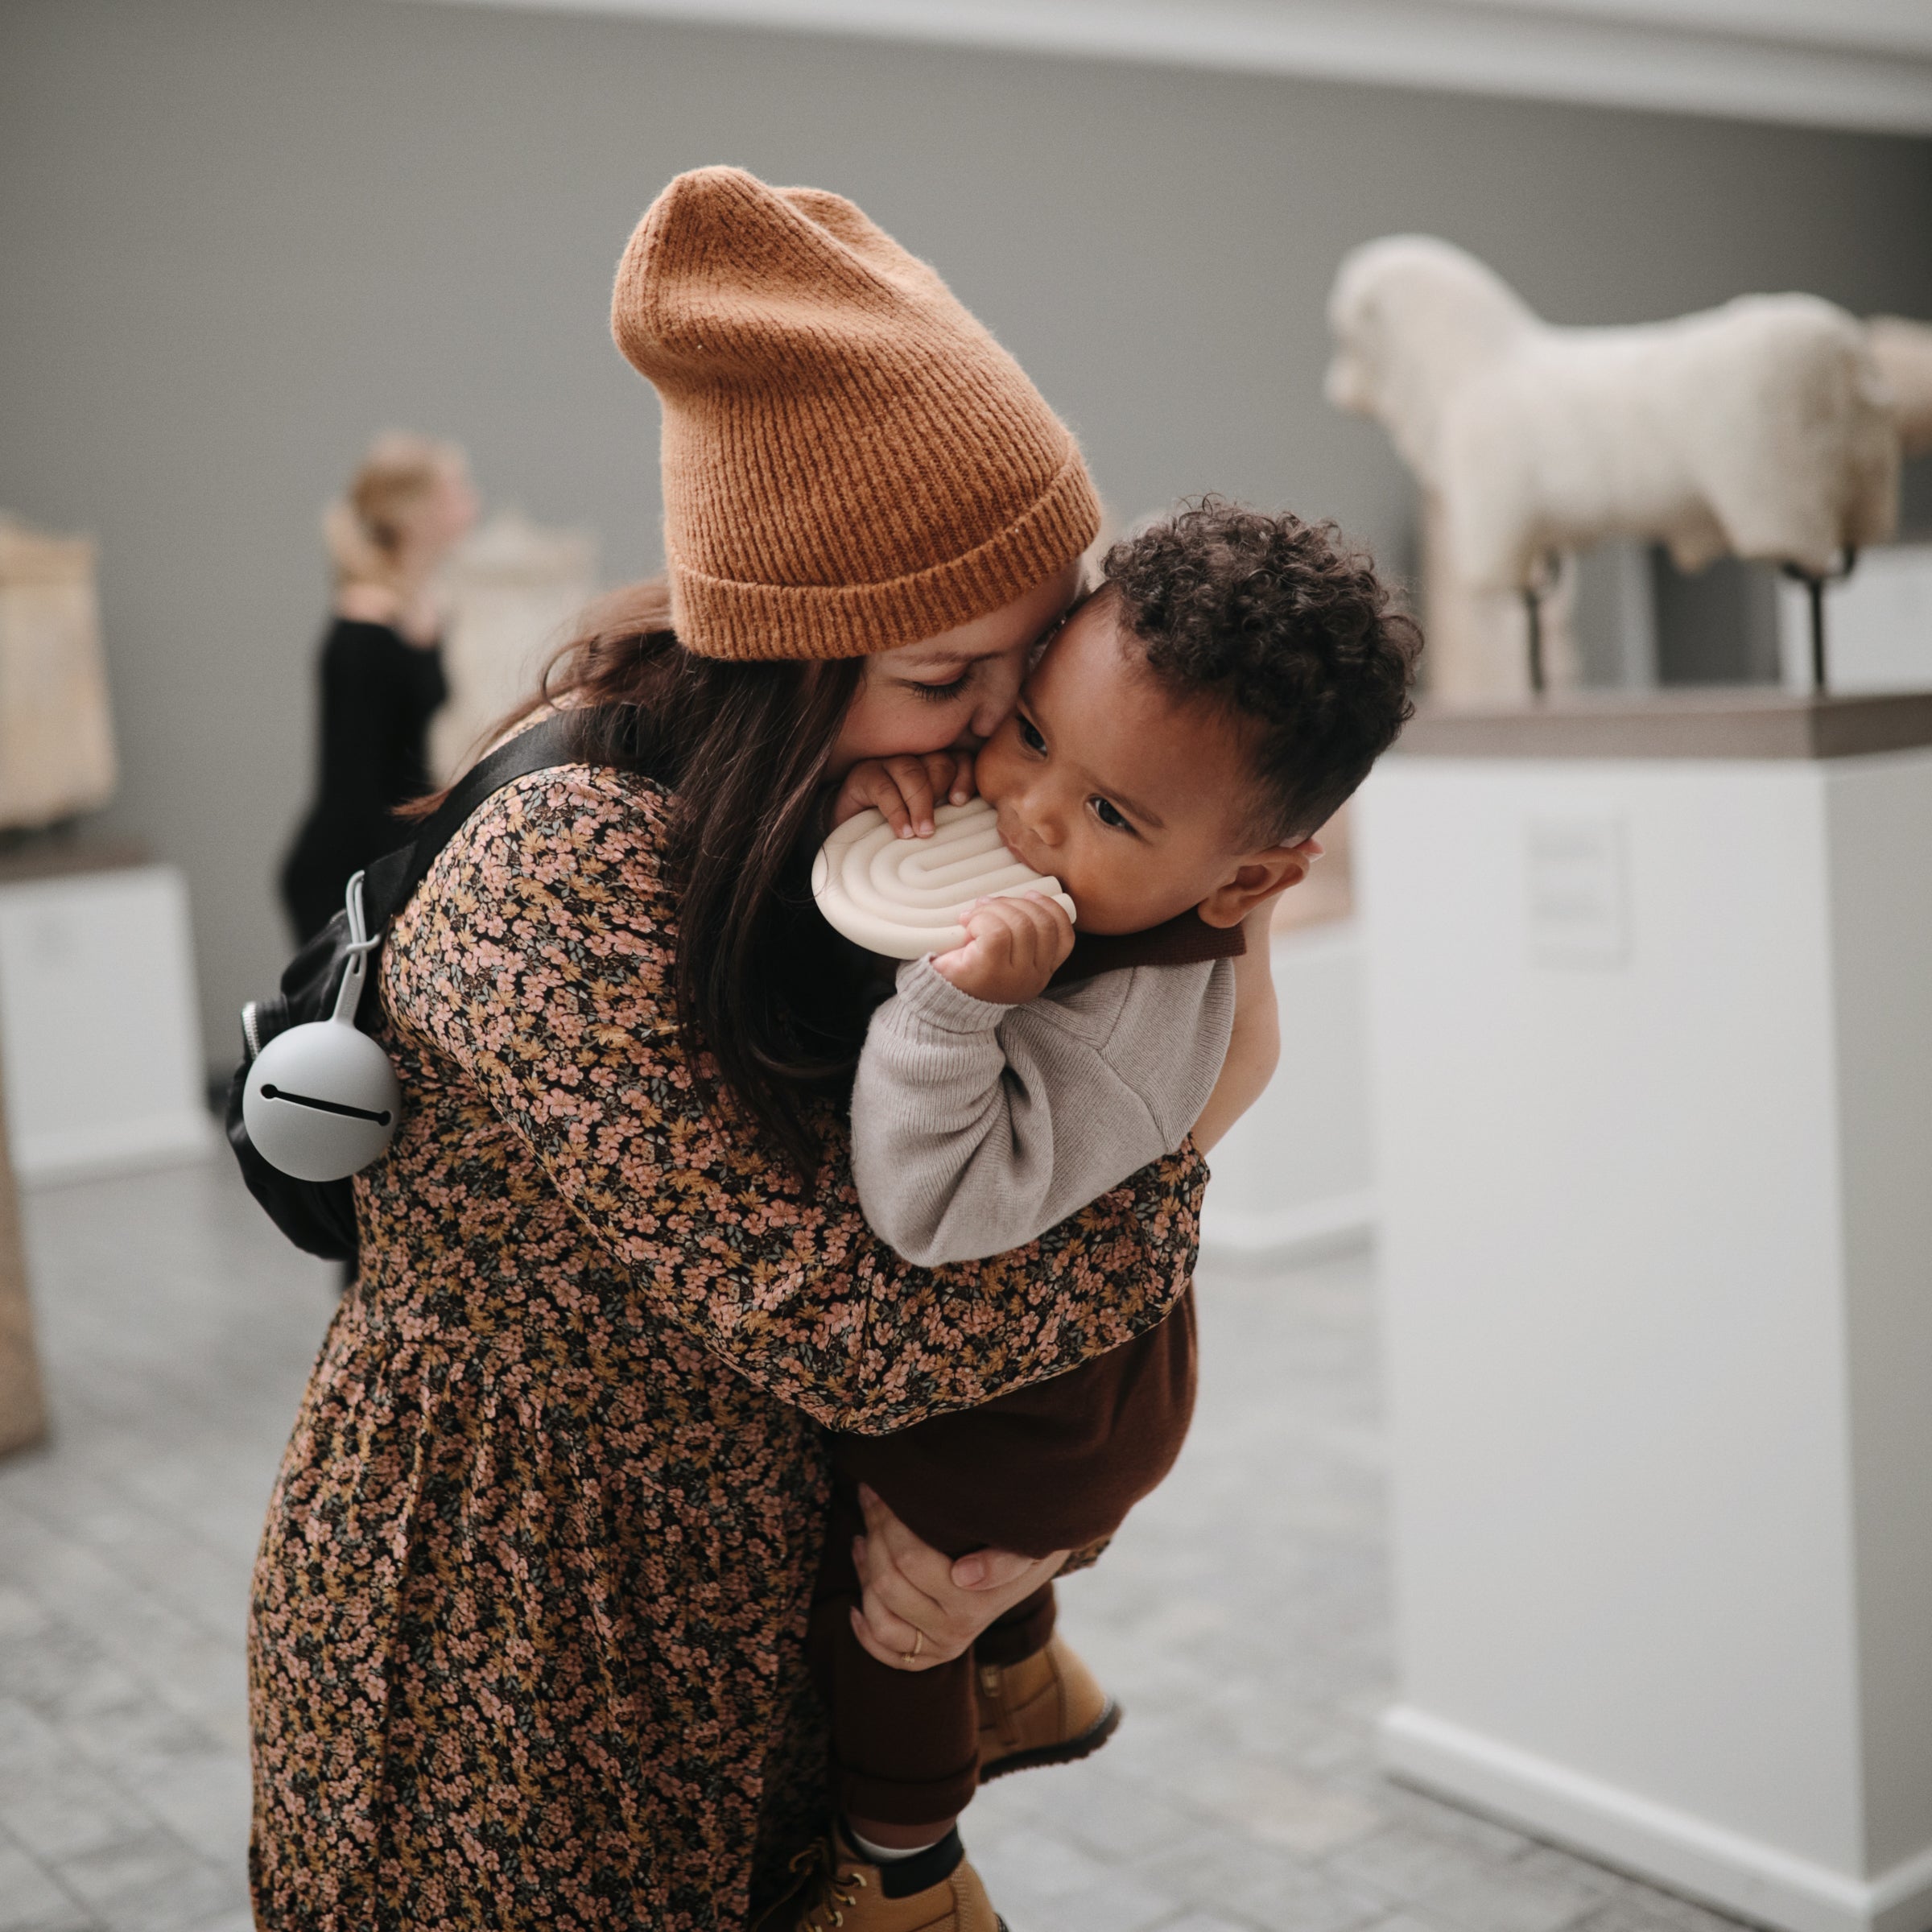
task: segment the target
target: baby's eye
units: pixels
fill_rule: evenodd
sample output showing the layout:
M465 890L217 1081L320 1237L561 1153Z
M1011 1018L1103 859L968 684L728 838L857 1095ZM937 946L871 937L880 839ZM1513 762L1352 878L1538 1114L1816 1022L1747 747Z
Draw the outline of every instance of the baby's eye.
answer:
M1096 796L1089 801L1096 815L1102 824L1110 828L1132 832L1134 828L1127 819L1106 799Z
M1030 720L1021 714L1017 720L1018 731L1023 744L1029 750L1037 753L1043 753L1046 749L1046 743L1042 735Z
M919 682L910 683L910 688L922 700L935 703L947 702L961 694L969 683L972 674L969 669L952 681L943 684Z

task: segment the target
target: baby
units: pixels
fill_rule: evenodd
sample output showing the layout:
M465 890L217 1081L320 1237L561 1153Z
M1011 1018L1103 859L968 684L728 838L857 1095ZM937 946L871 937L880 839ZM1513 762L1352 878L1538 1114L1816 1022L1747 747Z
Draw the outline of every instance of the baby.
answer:
M933 1268L1021 1246L1193 1136L1209 1146L1265 1088L1279 1048L1265 927L1274 897L1302 878L1319 848L1311 835L1353 791L1404 721L1419 634L1389 603L1369 563L1323 528L1208 501L1113 547L1100 586L1050 637L1009 719L976 756L862 765L845 782L835 818L877 804L903 835L928 829L933 797L980 791L1015 857L1059 881L1077 906L1078 927L1044 894L981 901L965 919L967 944L902 966L866 1038L852 1095L853 1173L869 1223L907 1259ZM994 1624L964 1657L922 1672L898 1672L870 1657L854 1634L856 1485L866 1483L924 1540L956 1556L990 1544L1037 1556L1100 1544L1178 1455L1194 1400L1194 1316L1191 1293L1150 1333L1056 1378L890 1435L835 1439L838 1486L811 1623L811 1657L828 1705L848 1862L883 1902L951 1884L960 1926L993 1923L952 1826L980 1780L1026 1765L1071 1761L1099 1747L1118 1723L1118 1709L1054 1631L1051 1585Z

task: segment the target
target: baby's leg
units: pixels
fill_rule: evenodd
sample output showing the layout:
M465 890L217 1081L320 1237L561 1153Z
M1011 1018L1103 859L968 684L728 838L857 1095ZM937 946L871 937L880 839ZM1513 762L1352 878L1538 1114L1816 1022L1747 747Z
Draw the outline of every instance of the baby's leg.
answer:
M835 1798L853 1830L877 1845L921 1846L943 1835L970 1799L977 1781L979 1720L974 1686L974 1653L922 1671L901 1670L878 1662L858 1643L849 1620L861 1598L850 1546L864 1526L852 1492L842 1482L836 1486L828 1517L826 1544L811 1612L808 1643L811 1662L830 1718Z
M1047 1649L1057 1621L1057 1602L1053 1583L1049 1582L989 1625L975 1642L974 1656L980 1667L1015 1666Z

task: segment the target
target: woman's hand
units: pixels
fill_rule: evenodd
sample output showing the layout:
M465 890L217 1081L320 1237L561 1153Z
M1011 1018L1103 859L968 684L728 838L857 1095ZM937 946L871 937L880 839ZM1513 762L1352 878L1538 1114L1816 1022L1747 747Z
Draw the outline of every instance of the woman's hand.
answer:
M863 1609L852 1613L852 1628L859 1642L874 1658L892 1667L919 1671L959 1657L986 1628L1050 1580L1066 1562L1069 1551L1032 1560L1007 1551L988 1550L953 1561L916 1537L869 1487L861 1484L860 1496L868 1534L854 1540L853 1555L861 1584Z
M862 761L853 766L844 778L834 803L831 821L836 828L869 807L880 810L899 837L928 836L935 831L934 810L939 801L963 805L975 795L972 753L956 749Z

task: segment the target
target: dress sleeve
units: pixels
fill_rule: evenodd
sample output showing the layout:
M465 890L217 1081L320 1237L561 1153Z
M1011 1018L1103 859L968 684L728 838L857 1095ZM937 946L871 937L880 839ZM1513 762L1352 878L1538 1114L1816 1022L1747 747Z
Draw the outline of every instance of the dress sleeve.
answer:
M1191 1277L1205 1166L1190 1141L1023 1247L972 1264L926 1270L904 1261L867 1228L852 1182L847 1125L830 1102L821 1110L825 1160L810 1192L759 1148L729 1102L679 1049L671 989L676 910L657 861L667 803L646 780L571 767L521 780L481 807L439 860L385 945L382 985L390 1022L454 1062L540 1162L563 1197L662 1315L773 1394L836 1430L882 1434L1058 1374L1127 1342L1160 1322Z

